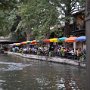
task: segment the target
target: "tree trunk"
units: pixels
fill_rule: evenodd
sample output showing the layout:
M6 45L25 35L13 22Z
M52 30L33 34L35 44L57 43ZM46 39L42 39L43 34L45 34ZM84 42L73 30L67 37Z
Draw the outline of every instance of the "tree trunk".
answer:
M11 32L14 32L16 29L18 25L21 20L21 17L17 15L14 23L11 29Z
M31 36L31 31L26 31L26 40L29 41Z
M69 37L71 35L71 31L70 24L69 22L65 22L64 35L64 36Z
M70 19L71 15L70 12L71 8L70 10L66 10L65 15L66 19L65 22L64 35L68 37L69 35L70 37L71 32L70 23Z

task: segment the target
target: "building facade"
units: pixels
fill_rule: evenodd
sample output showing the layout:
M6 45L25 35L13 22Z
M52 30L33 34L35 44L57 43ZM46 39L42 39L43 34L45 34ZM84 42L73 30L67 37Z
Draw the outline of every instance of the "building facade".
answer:
M75 36L85 36L85 30L86 32L85 27L85 10L83 10L78 12L74 14L73 15L73 24L71 26L72 29L71 34Z

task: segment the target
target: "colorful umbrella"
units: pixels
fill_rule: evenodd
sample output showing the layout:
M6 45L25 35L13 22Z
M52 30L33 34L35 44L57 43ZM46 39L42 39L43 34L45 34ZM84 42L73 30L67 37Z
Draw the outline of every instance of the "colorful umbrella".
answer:
M75 42L77 37L74 37L72 36L68 38L64 41L67 42Z
M62 37L57 40L61 41L65 41L66 38L67 40L67 37Z
M38 41L35 40L31 41L31 44L35 44L34 45L38 43L36 42Z
M76 41L80 41L81 42L86 41L86 36L81 36L75 39Z
M48 39L44 39L43 42L46 43L50 43L50 40Z
M58 42L58 38L53 38L49 40L51 41L49 42Z
M41 40L37 40L37 44L38 43L42 44L44 42Z
M13 43L17 46L21 45L21 43Z
M26 41L27 44L30 44L32 42L30 41Z
M27 42L25 41L20 43L23 45L27 44Z

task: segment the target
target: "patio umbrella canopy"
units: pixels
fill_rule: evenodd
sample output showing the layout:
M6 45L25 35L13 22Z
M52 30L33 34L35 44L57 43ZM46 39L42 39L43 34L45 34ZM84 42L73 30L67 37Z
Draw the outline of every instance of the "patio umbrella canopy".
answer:
M58 42L58 38L53 38L49 40L51 41L49 42Z
M31 41L31 44L37 44L37 42L38 41L35 40Z
M86 41L86 36L81 36L75 39L76 41L80 41L81 42Z
M44 39L43 42L48 43L50 43L50 40L48 39Z
M68 38L66 37L62 37L57 40L61 41L64 41Z
M30 41L26 41L27 44L30 44L32 42Z
M66 39L65 38L65 42L75 42L77 37L71 37L73 36L70 37Z
M27 42L25 41L20 43L23 45L27 44Z
M17 46L21 45L21 43L13 43Z

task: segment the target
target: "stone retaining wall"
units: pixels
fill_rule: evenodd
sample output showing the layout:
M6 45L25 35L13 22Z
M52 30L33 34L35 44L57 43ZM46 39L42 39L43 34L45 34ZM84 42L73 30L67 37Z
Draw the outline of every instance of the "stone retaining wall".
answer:
M34 59L39 60L47 61L51 62L60 63L72 65L79 66L79 63L81 67L86 67L86 64L80 63L76 60L72 60L64 58L57 57L53 57L43 56L28 54L24 54L11 52L8 52L9 55L13 55L20 56L24 58Z

